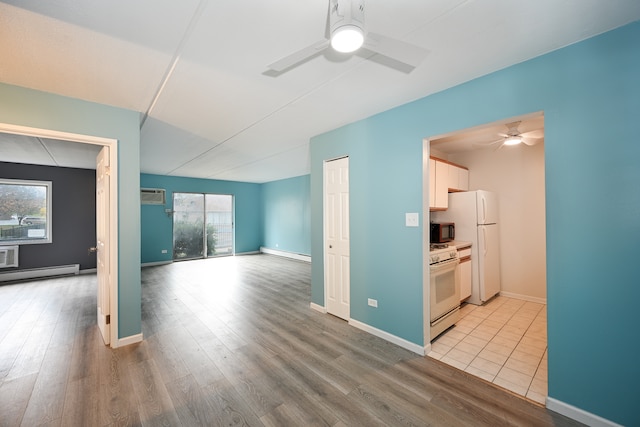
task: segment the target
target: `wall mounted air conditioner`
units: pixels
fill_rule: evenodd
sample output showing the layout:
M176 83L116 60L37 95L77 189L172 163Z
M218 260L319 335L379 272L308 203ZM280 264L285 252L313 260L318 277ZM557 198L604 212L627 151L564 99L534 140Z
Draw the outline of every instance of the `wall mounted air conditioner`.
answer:
M166 189L141 188L141 204L164 205L165 203L165 197Z
M18 254L19 246L0 246L0 268L18 267Z

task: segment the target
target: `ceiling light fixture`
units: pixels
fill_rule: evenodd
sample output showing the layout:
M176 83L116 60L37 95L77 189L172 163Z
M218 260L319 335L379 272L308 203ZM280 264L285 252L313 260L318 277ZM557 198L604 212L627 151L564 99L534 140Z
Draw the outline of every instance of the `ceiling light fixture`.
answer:
M506 138L504 142L504 145L516 145L521 143L522 142L522 138L519 136L510 136Z
M359 49L364 44L364 0L333 0L330 4L330 43L333 49L342 53L350 53Z
M334 50L344 53L348 53L356 51L363 45L364 39L364 34L362 28L356 25L344 25L337 28L332 32L331 39L331 45Z

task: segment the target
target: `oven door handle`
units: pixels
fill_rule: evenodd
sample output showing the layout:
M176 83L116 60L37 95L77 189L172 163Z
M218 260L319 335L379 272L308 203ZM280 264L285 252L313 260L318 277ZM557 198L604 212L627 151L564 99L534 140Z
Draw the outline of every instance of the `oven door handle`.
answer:
M430 265L430 273L433 274L437 274L442 272L442 270L446 270L448 269L455 268L459 263L460 262L458 258L455 258L455 259L437 264Z

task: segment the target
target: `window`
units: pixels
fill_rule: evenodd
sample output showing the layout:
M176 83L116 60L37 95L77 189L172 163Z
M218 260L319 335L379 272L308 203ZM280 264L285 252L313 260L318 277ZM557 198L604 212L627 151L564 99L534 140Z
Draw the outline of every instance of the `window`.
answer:
M233 254L233 196L229 195L194 193L173 193L173 212L174 260L190 259Z
M51 190L53 184L49 181L43 181L0 179L0 244L22 244L51 243Z

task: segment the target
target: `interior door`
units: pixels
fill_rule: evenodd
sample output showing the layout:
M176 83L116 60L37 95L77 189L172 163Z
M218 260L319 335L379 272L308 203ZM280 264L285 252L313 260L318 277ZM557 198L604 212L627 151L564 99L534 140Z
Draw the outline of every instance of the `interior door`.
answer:
M341 318L348 320L350 316L350 263L349 208L349 159L347 157L326 162L324 172L324 207L325 273L325 291L327 312Z
M109 235L109 198L110 190L109 167L109 147L104 146L97 157L96 172L96 208L97 272L98 291L97 300L97 322L105 344L110 344L110 262Z

